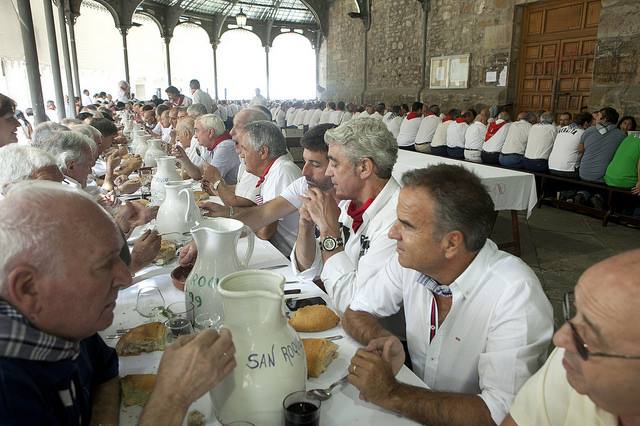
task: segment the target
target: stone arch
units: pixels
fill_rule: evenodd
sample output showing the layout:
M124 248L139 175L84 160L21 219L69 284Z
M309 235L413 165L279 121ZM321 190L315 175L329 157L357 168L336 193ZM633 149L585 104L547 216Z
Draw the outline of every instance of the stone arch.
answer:
M115 27L120 30L121 21L120 23L120 18L116 10L111 3L107 0L92 0L101 5L107 9L111 15L114 21Z
M142 15L151 19L157 26L159 30L160 36L160 37L164 38L165 36L163 26L157 18L156 16L149 12L144 10L140 10L142 11L136 11L133 16L137 15L135 14Z

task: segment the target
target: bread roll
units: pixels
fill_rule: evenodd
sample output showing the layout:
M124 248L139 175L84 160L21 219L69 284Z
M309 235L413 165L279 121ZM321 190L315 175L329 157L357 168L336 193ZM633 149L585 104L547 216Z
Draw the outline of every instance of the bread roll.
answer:
M136 374L123 377L120 381L122 392L122 402L124 406L130 406L135 405L144 406L147 402L155 386L157 375L155 374Z
M289 322L296 331L301 332L315 332L324 331L333 328L340 322L340 318L329 308L324 305L313 305L304 307L291 314Z
M161 244L160 250L154 261L158 265L164 265L172 261L176 257L176 253L177 247L175 243L166 239L162 239Z
M321 339L310 338L306 339L302 339L306 356L308 375L310 377L319 377L337 356L338 345L326 339Z
M166 328L161 322L153 322L138 326L132 329L120 338L116 345L116 350L119 356L126 356L137 355L143 352L147 352L160 351L164 350L166 335Z

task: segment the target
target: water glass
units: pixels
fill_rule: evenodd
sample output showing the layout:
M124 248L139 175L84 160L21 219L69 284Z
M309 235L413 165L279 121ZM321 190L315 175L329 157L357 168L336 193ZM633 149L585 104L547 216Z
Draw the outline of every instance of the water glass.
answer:
M283 402L285 426L319 426L321 401L316 399L307 397L307 391L297 391L286 396Z
M200 331L208 329L213 329L217 331L222 327L222 319L220 315L216 314L204 313L200 313L195 318L195 328Z
M167 339L168 343L171 343L181 336L186 335L193 334L194 331L191 322L187 319L183 317L172 317L165 322L165 326L167 327Z
M135 310L149 321L156 321L164 308L165 304L164 298L159 288L154 286L142 288L138 291Z

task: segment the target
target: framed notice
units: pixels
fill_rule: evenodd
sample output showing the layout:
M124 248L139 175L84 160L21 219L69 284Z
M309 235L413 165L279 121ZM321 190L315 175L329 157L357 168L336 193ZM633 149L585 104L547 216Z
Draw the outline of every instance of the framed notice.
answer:
M470 54L457 55L437 57L431 58L430 77L430 88L435 89L447 89L468 88L469 62Z

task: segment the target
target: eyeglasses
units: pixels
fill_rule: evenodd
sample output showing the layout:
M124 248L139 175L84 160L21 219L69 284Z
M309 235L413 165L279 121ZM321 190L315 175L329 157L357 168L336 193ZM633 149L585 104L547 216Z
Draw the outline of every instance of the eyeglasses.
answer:
M581 358L586 361L591 357L602 357L635 360L640 360L640 356L634 356L596 352L590 352L588 346L578 333L574 324L570 321L575 315L575 299L573 291L564 294L563 309L564 318L571 328L574 344Z

